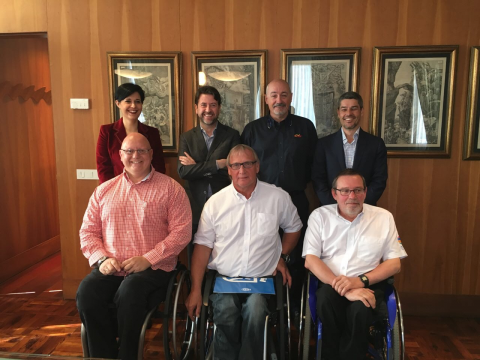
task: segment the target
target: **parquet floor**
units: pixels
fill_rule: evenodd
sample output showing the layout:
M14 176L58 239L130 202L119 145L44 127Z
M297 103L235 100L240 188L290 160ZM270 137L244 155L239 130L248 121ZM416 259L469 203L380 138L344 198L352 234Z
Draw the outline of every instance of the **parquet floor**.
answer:
M81 357L82 353L80 338L80 320L73 300L63 300L61 289L61 261L59 253L0 286L0 351L49 354L60 356L74 356ZM404 316L405 328L406 360L480 359L480 319L468 318L440 318ZM163 359L162 329L159 320L154 320L153 327L147 332L145 359Z

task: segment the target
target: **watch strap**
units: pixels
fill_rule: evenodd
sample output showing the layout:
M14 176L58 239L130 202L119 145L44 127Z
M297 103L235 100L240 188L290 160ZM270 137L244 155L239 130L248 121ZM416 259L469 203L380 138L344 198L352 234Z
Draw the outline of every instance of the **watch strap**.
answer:
M360 280L363 282L365 288L368 288L369 286L369 281L368 277L364 274L360 274L362 275L359 275Z

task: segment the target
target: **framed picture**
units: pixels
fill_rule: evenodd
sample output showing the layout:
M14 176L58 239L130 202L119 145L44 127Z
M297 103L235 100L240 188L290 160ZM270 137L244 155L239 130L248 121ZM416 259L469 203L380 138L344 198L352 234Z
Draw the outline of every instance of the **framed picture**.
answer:
M416 46L414 47L374 47L374 52L372 86L372 114L371 121L373 133L383 138L385 142L389 156L396 157L449 157L450 153L455 75L458 46Z
M294 114L310 119L314 123L319 138L332 134L340 129L340 123L337 116L338 98L347 91L356 91L359 85L358 78L361 48L332 48L330 49L281 49L281 77L289 83L293 94L291 110Z
M464 160L480 160L480 117L478 104L480 100L479 86L480 76L480 66L479 57L480 47L472 47L471 52L471 56L469 82L467 104L466 121L464 143L464 154L463 156Z
M222 98L222 103L219 120L223 124L238 130L241 134L246 124L264 115L264 102L263 97L265 93L266 79L266 50L256 50L254 51L233 51L211 52L192 52L193 77L194 81L193 92L193 100L198 86L209 85L215 87L219 92ZM197 125L197 116L194 109L194 124Z
M142 113L138 120L159 130L165 155L176 155L178 151L179 136L181 129L181 113L182 109L181 98L181 52L134 52L118 53L108 52L109 77L111 112L111 122L117 121L121 116L119 110L115 103L114 95L117 88L123 83L134 83L140 85L145 92Z

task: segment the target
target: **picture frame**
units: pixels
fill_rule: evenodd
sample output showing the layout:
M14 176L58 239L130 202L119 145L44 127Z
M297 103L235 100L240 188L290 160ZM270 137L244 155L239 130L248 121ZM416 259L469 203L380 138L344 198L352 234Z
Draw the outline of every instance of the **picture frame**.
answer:
M468 91L466 117L464 141L464 147L463 160L480 160L480 115L478 106L480 99L479 85L480 79L480 59L479 61L480 49L479 45L471 48L471 54Z
M182 52L108 52L107 56L109 71L109 83L111 110L111 123L117 121L121 116L118 108L115 103L115 92L121 84L130 82L140 85L145 92L142 113L139 119L142 123L157 128L160 133L164 154L168 156L176 156L178 152L179 138L181 131L182 95L181 86Z
M293 95L291 106L292 113L310 119L316 127L318 139L336 132L342 127L337 117L338 100L341 95L348 91L357 91L359 84L359 72L361 48L357 47L349 48L288 49L281 49L281 78L288 82L291 88Z
M371 119L371 126L373 134L382 137L387 148L388 157L450 157L455 78L458 51L458 45L446 45L444 46L374 47L373 52Z
M199 86L206 85L214 86L220 93L222 100L219 122L238 130L241 135L246 124L263 116L265 109L264 97L266 84L266 72L267 50L242 50L238 51L192 52L193 103L194 126L198 125L198 118L195 111L195 94Z

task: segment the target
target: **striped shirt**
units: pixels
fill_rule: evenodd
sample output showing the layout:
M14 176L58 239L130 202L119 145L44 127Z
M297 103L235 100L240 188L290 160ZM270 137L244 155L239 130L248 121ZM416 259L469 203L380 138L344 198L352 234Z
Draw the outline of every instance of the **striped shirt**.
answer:
M346 168L353 168L354 156L355 156L356 146L358 141L359 133L360 128L358 128L356 132L354 134L354 140L350 143L348 142L342 127L342 135L344 151L345 156Z
M115 258L121 263L125 260L135 256L144 256L152 265L152 269L160 269L166 271L172 271L176 266L178 254L185 248L191 238L191 210L188 198L182 186L171 178L156 171L152 168L150 175L143 181L136 184L132 183L125 172L97 187L91 197L83 221L80 231L81 250L92 267L104 256ZM122 271L114 275L125 275Z

